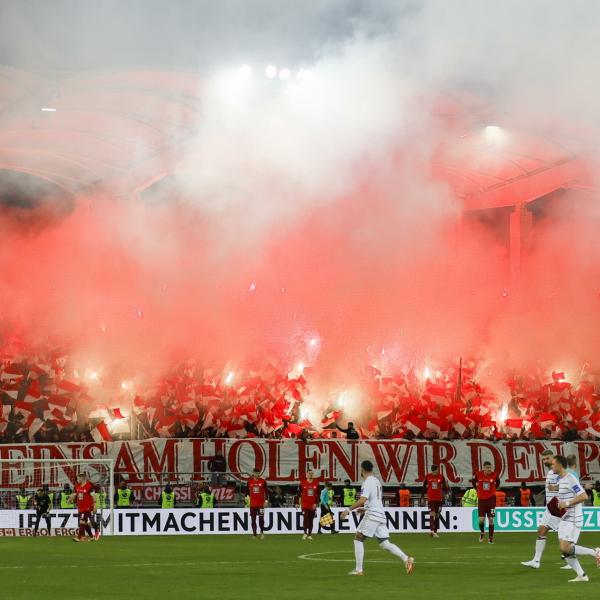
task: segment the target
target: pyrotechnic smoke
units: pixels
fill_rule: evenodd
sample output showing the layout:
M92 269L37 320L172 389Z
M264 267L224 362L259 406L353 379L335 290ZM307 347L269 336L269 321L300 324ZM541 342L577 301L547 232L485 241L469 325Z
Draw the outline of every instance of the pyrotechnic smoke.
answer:
M107 365L121 362L150 379L173 361L195 356L204 365L274 357L314 364L316 376L331 384L354 377L368 361L391 366L426 357L476 356L496 362L499 372L526 363L588 360L600 350L600 245L597 240L597 196L574 193L553 213L539 213L533 250L525 263L521 289L510 289L506 240L487 224L471 220L460 226L461 204L447 184L432 175L432 162L441 147L460 143L464 123L475 133L496 118L537 138L566 136L588 152L600 121L598 32L600 7L596 2L463 2L366 2L234 2L217 9L215 3L53 3L53 14L44 19L15 3L2 6L0 60L19 66L45 69L122 68L126 66L198 68L206 75L201 123L180 152L172 193L153 203L110 195L110 182L104 182L103 192L81 192L72 213L53 226L24 231L18 222L4 221L0 251L2 319L16 324L36 343L55 333L69 340L84 361ZM292 81L267 81L262 71L269 62L293 70ZM38 20L48 53L34 52L30 43ZM440 106L469 113L440 119ZM301 67L313 75L298 83L295 78Z

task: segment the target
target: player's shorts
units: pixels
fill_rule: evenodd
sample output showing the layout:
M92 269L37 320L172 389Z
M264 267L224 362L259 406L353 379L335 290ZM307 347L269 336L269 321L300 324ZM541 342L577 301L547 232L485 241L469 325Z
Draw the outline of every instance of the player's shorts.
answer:
M264 516L264 508L260 507L255 507L257 508L250 507L250 515L253 517L260 516L260 517Z
M543 526L550 530L557 531L561 522L560 517L552 515L547 507L544 513L540 522L540 526Z
M430 500L428 500L428 509L436 513L439 513L441 509L442 505L442 501Z
M366 515L360 522L357 528L357 532L362 534L365 538L372 538L374 537L381 540L389 538L389 531L385 522L377 521L371 519Z
M82 521L85 523L89 522L92 518L92 512L88 511L84 512L79 512L78 515L78 519L81 523Z
M560 520L560 523L558 527L558 539L570 542L574 544L578 541L581 532L581 528L574 523L569 521Z
M494 517L495 515L496 499L495 496L488 499L478 499L478 516L481 517L487 517L485 516Z

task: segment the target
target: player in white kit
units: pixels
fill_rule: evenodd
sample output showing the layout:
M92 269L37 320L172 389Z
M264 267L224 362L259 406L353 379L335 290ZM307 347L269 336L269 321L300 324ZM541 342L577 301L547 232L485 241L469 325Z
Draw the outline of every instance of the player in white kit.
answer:
M600 548L593 549L577 545L583 523L583 509L582 504L589 498L576 476L567 471L568 462L564 456L556 455L553 460L552 470L560 476L558 500L558 510L563 511L558 530L559 543L562 556L576 573L576 577L568 582L586 582L590 580L579 563L578 556L591 556L595 558L598 568L600 568Z
M364 539L375 537L378 541L381 549L389 552L403 561L408 574L412 573L414 566L414 559L405 554L400 548L389 541L389 533L386 523L386 517L382 501L382 484L373 474L373 464L369 461L362 461L361 466L361 474L363 482L359 497L356 502L341 514L341 519L346 519L350 512L356 511L365 514L357 527L354 543L356 563L355 569L348 574L353 575L363 575L364 545Z
M547 507L537 530L537 537L535 547L535 554L533 560L521 562L522 566L539 569L542 555L546 545L546 536L549 530L557 531L560 523L560 518L551 514ZM542 454L543 463L549 470L546 475L545 494L545 501L546 507L554 498L558 496L559 476L553 471L552 466L554 454L552 450L545 450Z

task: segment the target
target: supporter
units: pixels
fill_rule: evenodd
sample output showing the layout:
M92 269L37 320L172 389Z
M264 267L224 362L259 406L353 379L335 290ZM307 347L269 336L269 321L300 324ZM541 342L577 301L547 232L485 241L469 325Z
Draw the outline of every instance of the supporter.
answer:
M215 455L209 460L208 464L208 468L211 474L211 485L222 485L225 480L225 475L227 468L227 463L225 458L221 450L216 450Z
M350 440L356 440L360 439L359 433L355 428L353 422L348 422L347 428L343 428L336 424L337 429L342 432L346 434L346 438Z
M480 367L475 360L464 360L458 368L458 362L438 365L427 379L423 379L414 366L392 369L395 374L384 377L376 368L365 369L362 393L371 412L361 424L349 423L346 429L333 425L344 413L324 406L322 415L312 414L311 420L303 417L301 407L310 392L309 383L303 375L293 378L285 369L277 370L273 365L236 373L236 385L226 385L218 371L208 369L194 374L187 363L165 374L147 391L139 390L132 407L142 437L203 437L224 438L251 437L308 439L322 435L323 428L335 427L346 434L347 439L394 438L429 440L445 439L528 440L542 439L565 440L600 438L600 402L590 373L585 372L577 385L567 382L564 373L555 371L545 380L529 372L514 373L506 381L511 398L504 406L499 399L503 390L489 390L478 381ZM112 415L112 406L101 405L92 398L84 381L71 374L76 372L66 352L60 349L32 353L31 358L11 359L8 351L0 361L0 398L3 408L0 418L0 443L47 443L92 441L97 438L97 419L88 417L92 410L104 409ZM113 434L115 440L131 434ZM214 471L216 483L220 480L219 471Z

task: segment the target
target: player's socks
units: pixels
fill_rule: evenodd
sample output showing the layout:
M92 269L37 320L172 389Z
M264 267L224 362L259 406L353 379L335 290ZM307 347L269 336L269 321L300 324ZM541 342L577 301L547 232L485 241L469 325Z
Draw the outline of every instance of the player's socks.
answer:
M440 525L440 518L438 515L435 520L435 526L434 533L437 533L439 529Z
M78 535L79 539L83 539L85 535L85 528L83 525L80 525L79 529L78 527Z
M574 555L577 556L596 556L596 551L593 549L576 545L574 547Z
M571 556L566 558L567 563L570 565L575 572L577 576L582 576L585 574L583 569L580 564L576 557Z
M491 542L493 541L494 531L494 526L493 524L489 524L489 541Z
M254 537L255 536L257 535L257 529L256 518L254 517L252 518L251 519L251 526Z
M364 546L363 542L355 539L354 542L355 555L356 565L356 572L362 572L363 570L364 550Z
M384 540L384 541L380 543L380 549L387 551L401 559L403 562L407 562L408 557L399 547L392 543L388 540Z
M479 524L479 528L482 536L483 534L484 536L485 528L485 524L484 522L480 522Z
M259 525L261 533L261 535L264 534L264 525L265 525L264 521L264 517L260 517L259 520Z
M546 545L546 537L538 537L536 541L535 548L535 553L533 561L539 563L540 561Z

